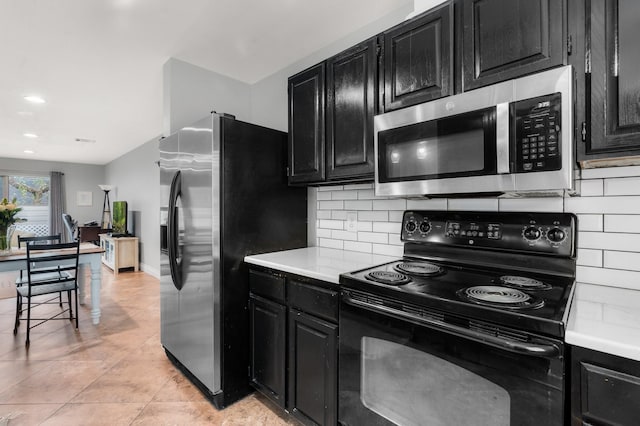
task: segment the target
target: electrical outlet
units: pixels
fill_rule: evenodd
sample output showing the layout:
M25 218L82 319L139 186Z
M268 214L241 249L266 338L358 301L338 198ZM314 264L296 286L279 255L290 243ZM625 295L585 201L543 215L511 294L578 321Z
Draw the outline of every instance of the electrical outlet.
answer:
M351 212L347 212L346 219L347 217L346 226L346 230L350 232L356 232L357 230L357 212L353 211L349 211Z

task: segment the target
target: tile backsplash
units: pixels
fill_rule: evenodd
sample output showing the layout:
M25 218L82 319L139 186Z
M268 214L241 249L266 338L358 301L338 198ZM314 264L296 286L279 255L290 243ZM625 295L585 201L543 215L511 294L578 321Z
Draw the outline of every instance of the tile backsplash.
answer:
M564 197L505 199L500 198L413 199L378 197L374 195L373 184L357 184L309 188L309 217L313 220L315 212L315 227L310 235L315 231L315 245L340 249L395 256L401 256L403 248L400 236L402 215L405 210L419 209L432 210L519 211L572 212L578 215L578 255L577 281L586 283L636 289L640 290L640 166L582 170L581 195L577 197Z

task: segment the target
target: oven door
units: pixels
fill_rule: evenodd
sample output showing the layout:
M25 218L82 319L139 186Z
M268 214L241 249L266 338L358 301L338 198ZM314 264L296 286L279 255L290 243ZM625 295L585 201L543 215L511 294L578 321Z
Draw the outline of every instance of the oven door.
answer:
M534 344L485 334L454 324L450 324L406 306L389 308L377 296L353 297L355 292L343 290L340 315L339 420L342 425L428 425L432 426L469 425L562 425L564 417L564 362L562 342L537 337ZM374 297L379 305L369 303ZM438 326L442 321L445 330Z

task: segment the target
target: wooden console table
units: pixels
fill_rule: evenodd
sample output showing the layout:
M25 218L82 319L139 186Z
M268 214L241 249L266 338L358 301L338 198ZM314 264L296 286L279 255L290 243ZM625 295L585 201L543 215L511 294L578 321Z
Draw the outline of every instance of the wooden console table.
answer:
M134 271L139 271L139 239L136 237L112 237L107 234L100 234L100 246L104 251L102 255L102 263L112 269L117 276L120 269L133 267Z

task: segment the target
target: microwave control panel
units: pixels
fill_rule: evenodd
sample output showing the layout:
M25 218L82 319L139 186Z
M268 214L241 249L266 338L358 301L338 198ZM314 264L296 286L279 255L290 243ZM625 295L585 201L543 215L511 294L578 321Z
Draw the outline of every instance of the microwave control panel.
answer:
M512 161L515 166L515 173L561 170L561 93L555 93L549 95L517 101L510 104L510 113L515 122L515 127L512 131L512 138L515 142L515 148L512 152Z

